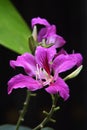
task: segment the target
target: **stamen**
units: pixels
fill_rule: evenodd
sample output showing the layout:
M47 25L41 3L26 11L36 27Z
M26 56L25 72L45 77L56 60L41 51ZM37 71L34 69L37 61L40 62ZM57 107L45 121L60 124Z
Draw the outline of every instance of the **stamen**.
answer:
M37 67L36 74L36 80L37 80L39 75L39 71L38 64L36 64L36 69Z
M42 69L38 67L40 66L37 64L36 65L36 69L37 67L36 74L36 80L39 80L37 79L41 80L41 78L40 74L42 73Z
M36 64L36 69L37 67L36 74L36 80L40 80L42 82L43 86L49 85L49 84L53 82L53 76L48 74L45 70L38 66L40 65Z
M43 86L49 85L49 84L53 82L53 78L50 74L50 76L48 76L46 80L43 84Z

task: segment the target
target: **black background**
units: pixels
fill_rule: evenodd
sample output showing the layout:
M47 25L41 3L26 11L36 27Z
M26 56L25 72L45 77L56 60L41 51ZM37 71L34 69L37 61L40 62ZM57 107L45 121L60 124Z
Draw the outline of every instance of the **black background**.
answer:
M62 0L52 0L54 1L48 0L12 0L12 2L17 9L30 27L31 25L31 18L39 16L45 18L52 24L56 24L58 34L59 34L64 37L64 38L67 42L67 43L64 47L68 52L72 52L72 50L75 50L75 52L80 52L83 56L83 63L84 67L80 75L73 79L67 82L70 88L70 98L65 102L61 99L59 102L61 109L56 113L54 117L56 118L57 122L56 124L49 123L49 125L55 128L55 130L61 130L65 129L70 130L87 130L87 84L86 80L87 74L87 50L86 52L87 46L87 24L86 26L87 20L87 10L86 8L87 4L86 0L72 0L68 1ZM6 123L16 124L18 116L18 110L22 109L23 102L25 99L26 91L25 89L21 90L17 90L13 91L11 95L7 96L7 82L11 76L15 75L16 74L20 72L18 71L24 71L18 68L15 72L9 65L9 60L11 59L15 59L17 55L17 54L1 46L0 47L0 125ZM35 99L34 96L30 102L30 106L26 115L23 124L24 125L32 127L36 125L41 121L43 117L42 112L43 109L49 110L50 104L51 104L50 97L49 95L42 90L42 91L36 93L38 93Z

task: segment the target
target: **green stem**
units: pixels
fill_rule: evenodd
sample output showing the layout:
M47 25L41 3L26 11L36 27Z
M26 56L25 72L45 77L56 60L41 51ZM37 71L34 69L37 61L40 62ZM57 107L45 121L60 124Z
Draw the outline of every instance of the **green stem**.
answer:
M39 125L32 129L33 130L38 130L44 127L46 123L50 121L55 121L51 118L55 111L57 101L58 97L58 95L51 95L52 97L52 105L50 110L49 113L45 114L47 115Z
M20 114L19 118L16 125L16 130L19 130L19 127L22 121L24 121L24 115L26 114L28 106L30 100L31 94L31 92L27 90L27 94L26 99L24 103L23 109Z

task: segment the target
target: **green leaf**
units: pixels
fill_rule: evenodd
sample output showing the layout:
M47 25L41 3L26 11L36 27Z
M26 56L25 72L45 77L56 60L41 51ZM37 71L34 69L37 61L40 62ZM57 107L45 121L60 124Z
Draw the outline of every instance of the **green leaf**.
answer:
M42 128L41 130L53 130L55 129L48 127L44 127L46 128Z
M29 28L25 22L17 11L16 9L9 0L0 0L0 44L20 54L24 53L25 52L30 52L30 50L28 44L28 37L29 37L31 33Z
M16 129L16 125L11 125L8 124L0 126L0 130L15 130ZM31 130L31 129L26 127L20 126L19 130Z

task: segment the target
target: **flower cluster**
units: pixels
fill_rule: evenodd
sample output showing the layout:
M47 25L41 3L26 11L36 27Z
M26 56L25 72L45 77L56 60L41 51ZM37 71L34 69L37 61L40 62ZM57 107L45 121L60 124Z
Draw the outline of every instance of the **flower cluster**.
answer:
M79 67L82 63L82 56L80 53L76 53L68 54L63 48L58 51L57 52L57 48L59 48L63 46L66 42L63 37L60 36L56 34L56 26L54 25L49 24L49 22L45 19L39 17L37 18L33 18L31 22L31 23L33 30L36 25L37 27L37 24L43 25L43 27L38 31L37 35L34 36L34 33L33 35L34 41L35 39L38 44L37 47L35 49L34 55L27 52L19 56L18 56L16 60L11 60L10 62L10 66L14 68L17 67L23 67L25 72L26 72L26 75L22 74L19 74L11 78L8 82L8 94L10 94L11 93L13 89L22 88L26 87L29 91L36 91L36 90L44 88L48 93L53 94L57 94L65 100L67 100L69 96L69 88L63 78L61 78L60 73L64 72L71 69L76 66L77 67ZM43 44L47 45L51 45L49 47L43 46Z

